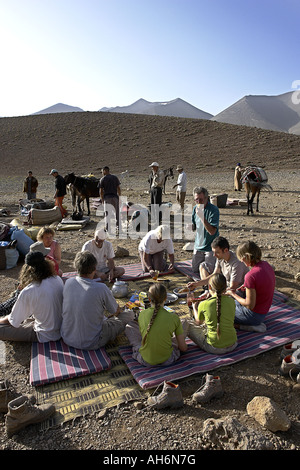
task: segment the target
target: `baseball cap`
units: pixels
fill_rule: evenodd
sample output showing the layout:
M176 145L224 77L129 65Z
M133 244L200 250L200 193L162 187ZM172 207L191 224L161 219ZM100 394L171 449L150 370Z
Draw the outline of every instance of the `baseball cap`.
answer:
M50 175L55 173L59 173L58 172L56 169L52 169L50 173L49 172Z
M150 165L148 166L151 167L155 166L159 167L159 164L157 162L154 162Z

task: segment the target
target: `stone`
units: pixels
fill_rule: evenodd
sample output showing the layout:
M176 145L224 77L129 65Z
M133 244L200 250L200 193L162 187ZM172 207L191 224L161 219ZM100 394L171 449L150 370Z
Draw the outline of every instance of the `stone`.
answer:
M268 397L262 396L255 396L247 405L247 411L248 415L255 419L257 422L269 430L273 432L282 431L288 431L291 425L291 421L283 410L272 400Z
M115 257L119 257L117 258L129 256L129 251L126 249L119 246L118 245L115 251Z
M228 417L224 419L218 419L210 418L204 421L201 436L202 441L208 442L215 448L223 450L274 450L274 446L272 442L261 433L248 428L243 425L235 418Z

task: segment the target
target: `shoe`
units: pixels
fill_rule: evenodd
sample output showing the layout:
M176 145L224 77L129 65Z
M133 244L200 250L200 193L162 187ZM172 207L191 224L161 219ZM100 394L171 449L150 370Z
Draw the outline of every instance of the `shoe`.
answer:
M195 403L204 403L209 401L214 398L219 398L223 396L224 392L221 383L220 377L206 374L205 380L205 384L203 384L193 395L191 400Z
M15 399L8 403L8 412L5 418L5 423L7 436L10 437L28 425L38 423L43 421L52 415L55 411L55 406L51 404L35 405L31 403L27 396L23 395Z
M22 394L16 392L11 386L9 381L7 380L3 380L5 381L0 381L0 412L5 413L7 413L8 409L8 403L16 398ZM34 396L29 394L28 398L30 402L34 404L36 400Z
M292 360L292 355L290 354L283 358L282 361L279 371L280 375L282 375L287 376L300 370L300 365L295 364Z
M291 354L299 348L300 348L300 340L297 340L293 342L285 345L286 346L283 346L281 353L281 359L282 359L286 356Z
M181 391L179 385L173 384L175 383L165 381L163 385L163 391L158 395L149 397L147 401L148 405L156 409L161 409L169 407L172 408L177 408L182 407L184 403Z
M262 323L258 325L246 325L240 324L239 327L240 330L247 331L259 332L262 333L266 331L266 325L263 323Z
M291 356L292 356L291 359L294 365L300 370L300 348L298 348L295 350L294 351Z

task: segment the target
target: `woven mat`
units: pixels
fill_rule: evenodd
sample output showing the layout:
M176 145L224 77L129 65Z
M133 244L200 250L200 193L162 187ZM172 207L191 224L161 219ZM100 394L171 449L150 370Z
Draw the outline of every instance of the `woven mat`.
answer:
M98 412L106 408L111 408L128 401L143 399L147 398L149 392L142 389L133 377L129 369L119 354L119 347L128 345L128 341L125 335L120 335L115 342L106 346L106 351L108 356L111 361L111 369L106 371L60 381L52 384L42 385L36 388L37 401L39 404L46 403L53 403L56 407L56 411L54 415L41 424L41 429L45 430L84 415ZM178 274L170 274L172 275L162 277L161 280L156 282L164 282L168 291L171 292L177 287L181 287L185 285L187 281L185 276ZM139 281L130 281L128 284L131 293L143 291L147 291L152 283L155 282L151 279L144 279ZM188 306L179 304L177 300L176 304L172 304L169 306L181 316L189 315ZM126 299L118 299L118 303L122 306L126 303Z

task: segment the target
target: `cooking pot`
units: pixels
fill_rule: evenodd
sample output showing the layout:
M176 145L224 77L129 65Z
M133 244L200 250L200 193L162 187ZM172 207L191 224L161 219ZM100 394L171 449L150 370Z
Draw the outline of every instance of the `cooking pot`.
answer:
M116 280L111 290L113 295L116 298L120 298L127 297L128 293L128 284L124 281L120 281Z

